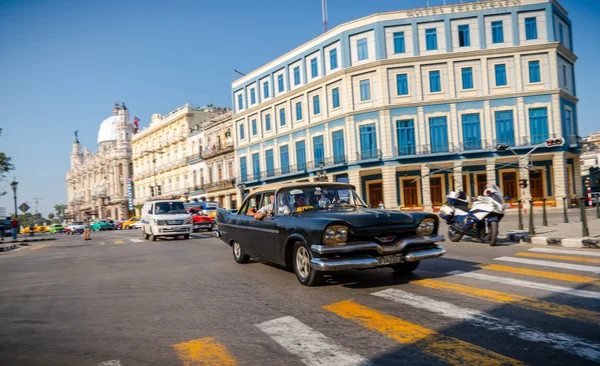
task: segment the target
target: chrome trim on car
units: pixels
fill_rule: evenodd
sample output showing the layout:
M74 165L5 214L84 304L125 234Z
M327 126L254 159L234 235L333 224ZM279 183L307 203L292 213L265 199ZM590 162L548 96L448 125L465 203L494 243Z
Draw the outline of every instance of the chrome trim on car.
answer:
M435 235L437 236L412 237L401 240L394 244L384 245L374 242L363 242L351 244L333 245L329 245L315 244L311 245L311 250L316 253L323 255L343 253L359 251L374 250L383 255L398 253L410 245L417 244L431 244L445 241L445 237L442 235Z
M223 226L235 228L250 230L265 232L270 233L279 233L279 231L277 230L272 229L260 228L249 226L236 225L232 224L218 223L219 226Z
M409 253L405 256L405 260L408 262L413 262L422 260L426 259L439 257L445 254L446 252L444 248L440 247L437 247L439 248L428 250L411 252Z

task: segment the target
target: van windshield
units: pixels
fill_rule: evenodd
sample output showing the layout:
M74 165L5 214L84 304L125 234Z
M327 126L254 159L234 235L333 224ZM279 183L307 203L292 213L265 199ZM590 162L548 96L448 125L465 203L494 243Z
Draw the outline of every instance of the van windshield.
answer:
M183 202L159 202L161 203L156 203L155 206L154 213L157 214L175 214L186 213L185 207Z

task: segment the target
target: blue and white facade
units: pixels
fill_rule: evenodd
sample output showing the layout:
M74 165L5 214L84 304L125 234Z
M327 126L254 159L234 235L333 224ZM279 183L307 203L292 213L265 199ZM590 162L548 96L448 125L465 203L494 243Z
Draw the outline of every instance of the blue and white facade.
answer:
M442 203L448 190L463 189L470 195L478 194L487 183L496 183L511 198L555 199L560 207L563 197L579 193L577 176L579 171L577 114L572 27L566 11L554 0L490 0L485 1L377 14L343 24L236 80L232 85L233 116L238 182L246 187L278 181L313 180L321 166L331 180L350 182L369 204L377 205L382 200L387 208L399 207L429 210ZM552 148L540 147L528 156L533 147L553 137L565 137L566 144ZM495 151L498 143L509 145L516 153ZM527 189L519 189L519 179L528 179Z

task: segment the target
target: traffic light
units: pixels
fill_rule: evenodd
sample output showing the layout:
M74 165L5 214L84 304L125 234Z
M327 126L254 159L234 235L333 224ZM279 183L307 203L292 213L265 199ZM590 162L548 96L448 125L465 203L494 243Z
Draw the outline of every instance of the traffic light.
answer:
M520 180L519 184L521 188L527 188L528 186L528 184L527 179L520 179Z
M496 150L499 151L505 151L509 149L509 145L505 144L497 144L496 146Z
M555 138L547 139L544 146L549 147L561 146L563 145L565 141L564 138L560 137L559 138Z

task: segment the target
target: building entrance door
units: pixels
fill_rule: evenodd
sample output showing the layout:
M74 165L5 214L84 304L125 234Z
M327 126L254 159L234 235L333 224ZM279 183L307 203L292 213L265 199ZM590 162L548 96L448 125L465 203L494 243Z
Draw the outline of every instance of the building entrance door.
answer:
M368 202L371 206L372 207L378 207L379 203L384 201L383 200L383 192L382 183L381 182L377 183L374 183L368 184L368 192L369 202Z
M441 177L431 177L430 180L431 198L433 205L439 205L443 204L442 191L442 182Z
M518 190L516 174L515 172L503 172L502 175L503 181L503 185L502 189L505 197L509 197L509 199L518 199Z
M476 186L477 191L474 193L477 195L482 195L487 185L487 174L485 173L481 174L477 174L476 176L477 182L477 188Z
M531 196L533 200L540 200L544 197L542 173L540 172L530 172L530 188Z
M404 179L403 182L403 202L405 207L414 207L418 206L417 181L415 182L411 179Z

